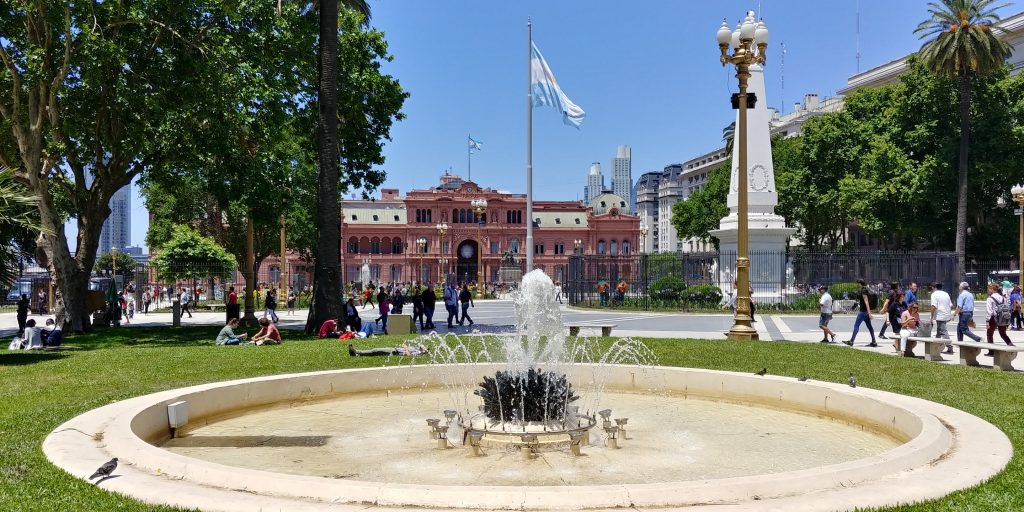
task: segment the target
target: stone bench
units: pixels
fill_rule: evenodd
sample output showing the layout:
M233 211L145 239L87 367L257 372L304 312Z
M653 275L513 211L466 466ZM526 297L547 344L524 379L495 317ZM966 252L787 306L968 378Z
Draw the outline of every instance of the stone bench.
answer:
M226 307L225 304L217 303L209 303L211 304L206 304L206 307L210 310L215 312L220 310L221 309Z
M913 357L913 347L918 343L923 343L925 346L925 359L931 361L944 361L941 354L947 343L951 343L949 339L943 338L916 336L912 336L907 339L909 347L905 350L905 354L909 357Z
M600 323L596 324L590 323L585 324L565 324L569 329L569 336L578 336L581 328L587 327L594 328L601 328L602 337L609 337L613 328L618 326L616 324Z
M1024 347L1020 346L1012 346L1001 344L993 344L976 342L954 341L953 345L959 347L960 357L960 363L969 366L978 366L977 356L981 354L981 350L992 350L994 354L994 361L993 368L1006 371L1015 371L1011 364L1018 352L1024 351Z

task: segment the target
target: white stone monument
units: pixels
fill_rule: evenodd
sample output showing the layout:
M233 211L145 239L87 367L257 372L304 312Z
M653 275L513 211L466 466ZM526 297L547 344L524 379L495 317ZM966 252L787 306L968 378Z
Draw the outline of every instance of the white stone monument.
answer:
M756 64L751 66L747 91L755 94L757 99L755 107L747 109L747 152L748 218L749 250L751 263L750 278L756 302L770 303L782 301L785 284L785 251L788 240L797 230L785 226L785 220L774 212L778 197L775 181L770 139L770 125L771 113L767 106L763 68ZM737 110L736 129L733 151L729 193L727 199L729 214L721 219L719 229L710 231L711 235L719 239L721 252L730 256L722 258L722 276L735 276L735 270L738 233L738 206L739 114ZM721 285L723 292L732 293L732 279L723 279ZM773 255L759 257L757 253L770 253Z

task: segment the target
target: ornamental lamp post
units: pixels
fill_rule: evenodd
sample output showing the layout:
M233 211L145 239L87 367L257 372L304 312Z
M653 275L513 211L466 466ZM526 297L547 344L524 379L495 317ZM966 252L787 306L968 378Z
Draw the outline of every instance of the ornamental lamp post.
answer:
M477 241L478 242L477 251L478 262L476 274L477 290L477 299L483 298L485 274L482 268L482 232L483 216L487 207L487 200L482 198L471 201L471 204L477 217L478 232Z
M428 241L425 237L420 237L417 241L419 248L419 255L420 265L417 280L426 281L424 277L423 266L423 255L425 252L425 248Z
M445 223L440 223L435 226L440 236L440 241L439 252L441 256L439 259L439 283L445 283L445 266L447 262L444 249L444 237L450 227Z
M726 337L731 340L755 340L759 338L752 324L750 285L749 235L748 229L747 132L748 79L751 77L749 69L751 65L764 64L766 60L766 51L769 33L764 23L755 21L753 11L748 11L746 18L731 32L724 20L716 35L720 53L720 61L723 66L730 64L734 65L737 71L736 76L739 82L738 103L738 121L736 129L738 155L737 176L738 203L737 207L738 225L736 274L737 292L735 322Z
M581 254L582 241L576 238L573 242L576 255L577 254Z
M1019 219L1019 237L1018 284L1024 282L1024 256L1024 186L1017 184L1011 188L1012 199L1018 206L1015 212Z
M649 229L645 223L641 223L640 228L641 240L642 240L641 244L640 253L643 254L646 252L646 239Z

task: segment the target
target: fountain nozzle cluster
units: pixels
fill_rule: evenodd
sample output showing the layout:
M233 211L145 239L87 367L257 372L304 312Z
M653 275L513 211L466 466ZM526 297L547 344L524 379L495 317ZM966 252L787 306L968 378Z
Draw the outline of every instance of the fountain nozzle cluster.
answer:
M447 433L449 429L449 425L440 425L440 419L427 419L426 421L431 430L430 435L431 439L437 440L438 449L446 449L448 444Z

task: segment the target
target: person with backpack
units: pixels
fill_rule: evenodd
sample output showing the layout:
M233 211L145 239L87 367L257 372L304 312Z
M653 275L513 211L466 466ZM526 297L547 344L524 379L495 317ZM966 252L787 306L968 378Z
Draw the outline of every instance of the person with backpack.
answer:
M900 345L899 340L901 336L902 326L902 314L908 310L908 304L906 300L906 296L900 288L899 282L892 282L890 285L890 291L887 298L879 312L881 314L886 314L888 318L888 323L893 331L893 342L894 350L900 352Z
M277 288L266 290L264 304L264 313L263 317L265 318L269 317L274 324L278 323L279 318L276 312L277 300Z
M468 312L470 306L476 307L472 299L472 295L467 284L464 284L461 291L458 296L461 307L461 318L457 321L461 327L467 319L471 327L474 323Z
M1009 295L1010 302L1012 311L1011 316L1011 326L1013 326L1013 330L1022 330L1024 327L1024 315L1022 315L1022 298L1021 287L1018 285L1014 285Z
M892 328L894 341L899 337L900 325L898 321L899 316L896 317L897 322L893 322L893 315L891 311L892 306L897 302L896 297L897 293L902 294L899 290L899 284L895 282L889 283L890 289L879 313L884 315L884 323L879 333L880 339L887 339L885 334L887 329Z
M453 283L449 282L446 286L443 292L443 300L445 304L448 315L447 320L448 328L453 329L453 320L458 320L458 298L459 294L458 290Z
M856 338L862 323L866 324L868 330L871 336L871 342L867 347L878 347L871 321L871 313L877 305L877 295L868 288L864 279L858 279L857 282L860 287L858 294L858 314L855 321L854 328L850 339L844 341L844 344L852 347Z
M991 283L989 286L989 295L986 301L986 311L988 316L987 339L988 343L993 344L993 334L997 329L1001 338L1007 345L1012 346L1014 345L1009 338L1006 332L1010 323L1011 313L1011 308L1010 301L1002 295L999 283ZM985 355L992 356L993 352L990 349Z

